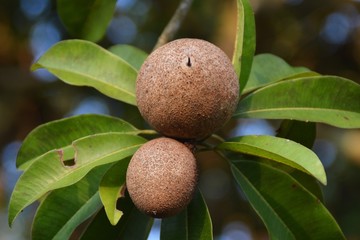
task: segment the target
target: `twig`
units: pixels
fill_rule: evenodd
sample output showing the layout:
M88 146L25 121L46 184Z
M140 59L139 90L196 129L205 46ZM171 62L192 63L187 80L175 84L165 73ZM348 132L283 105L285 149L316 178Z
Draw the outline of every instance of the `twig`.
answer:
M193 0L182 0L173 16L170 20L166 27L165 27L156 44L153 50L154 50L161 46L165 44L169 41L173 39L176 33L179 29L186 15L189 10Z

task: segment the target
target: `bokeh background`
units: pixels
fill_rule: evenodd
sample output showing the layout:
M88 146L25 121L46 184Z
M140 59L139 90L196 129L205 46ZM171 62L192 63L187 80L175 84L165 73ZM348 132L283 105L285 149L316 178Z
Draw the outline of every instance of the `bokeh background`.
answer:
M21 239L29 239L31 221L36 206L28 207L16 221L12 230L7 227L7 204L13 187L20 174L15 167L16 154L23 140L30 131L40 124L65 117L85 113L100 113L121 117L134 123L139 127L144 127L144 123L133 108L102 95L92 88L67 86L45 71L30 72L29 68L32 62L58 41L71 38L65 30L56 12L56 1L44 0L0 0L0 240ZM305 66L322 74L338 75L360 83L360 0L251 0L256 18L257 46L256 53L273 53L283 58L292 65ZM329 184L323 189L327 206L342 228L348 239L360 239L360 130L343 130L325 125L317 124L317 138L314 148L326 168ZM208 203L213 221L215 238L225 240L240 239L267 239L266 229L230 176L228 167L224 161L209 153L200 153L198 157L201 168L200 186ZM156 42L157 38L177 7L178 1L156 0L119 0L114 18L110 24L105 37L99 44L106 47L116 44L133 44L149 53ZM236 0L194 0L193 6L176 38L193 37L205 39L216 44L231 57L234 43L236 24ZM226 136L253 134L267 134L274 135L279 121L251 120L237 120L238 126L222 133ZM160 222L156 221L149 239L158 239ZM353 100L360 104L360 99Z

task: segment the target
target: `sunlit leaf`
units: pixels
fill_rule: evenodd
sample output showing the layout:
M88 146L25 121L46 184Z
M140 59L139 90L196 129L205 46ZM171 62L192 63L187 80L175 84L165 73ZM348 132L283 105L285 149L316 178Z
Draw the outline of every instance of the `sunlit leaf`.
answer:
M133 46L129 45L117 45L110 47L108 50L123 59L136 69L139 71L140 68L143 63L147 57L148 55L147 53Z
M116 208L117 200L124 194L125 190L126 171L130 160L130 157L117 163L110 168L106 173L101 181L99 191L102 203L103 203L105 211L109 220L112 225L116 225L120 219L123 214L121 211Z
M343 128L360 128L360 85L346 79L334 76L319 76L317 77L309 77L297 79L293 79L272 84L256 91L241 100L235 113L235 117L248 118L283 119L289 119L314 122L319 122Z
M312 72L308 69L303 67L292 67L282 59L280 57L270 54L260 54L255 56L253 62L250 74L249 79L245 87L244 94L253 90L281 80L303 76L309 75L310 76L316 76L320 74Z
M255 49L255 25L254 14L250 4L248 0L237 0L237 30L235 42L235 45L232 62L236 72L239 78L240 88L240 94L247 83L251 68L253 60Z
M80 239L85 240L98 240L100 235L102 239L128 239L145 240L147 239L153 223L153 218L143 214L144 213L139 212L132 202L128 195L126 195L125 198L120 199L119 207L123 213L123 215L120 220L116 226L111 225L104 210L101 210L95 217L88 226L83 234Z
M297 143L290 140L271 136L267 136L245 136L232 139L219 145L218 148L251 155L276 161L297 169L313 176L319 180L322 183L326 185L326 176L323 165L315 153L309 149Z
M115 9L116 4L117 0L57 0L57 7L58 13L60 18L71 35L77 38L80 38L95 42L99 41L104 35L106 31L108 25L113 16Z
M73 141L86 136L101 133L112 132L133 133L135 134L138 130L130 124L118 118L102 115L89 114L66 118L46 123L34 129L24 140L18 154L16 162L18 168L24 170L35 160L42 155L51 150L63 148L70 146Z
M250 161L242 160L231 163L231 169L236 180L247 197L252 206L263 221L267 228L271 239L345 239L345 238L340 228L332 216L317 197L312 194L292 177L286 173L263 163L256 161Z
M134 105L136 105L135 88L135 84L138 71L125 61L114 54L93 43L82 40L66 40L58 43L53 46L34 63L31 67L32 71L43 67L63 81L69 84L79 86L89 86L112 98Z
M209 240L213 239L212 226L210 215L205 202L202 195L199 190L195 194L194 198L186 209L180 213L172 217L163 219L161 225L161 231L160 240L176 240L205 239Z
M10 200L9 209L9 224L11 225L17 215L26 207L38 199L49 191L74 184L86 175L89 171L98 166L117 161L132 155L146 140L138 136L119 133L106 133L93 135L74 141L72 145L58 150L53 150L48 152L37 159L20 177L14 189Z
M32 226L32 239L40 240L57 239L68 239L77 226L87 219L102 207L98 192L98 187L102 176L109 167L108 165L104 165L104 166L97 168L92 171L81 180L75 184L68 187L62 188L53 191L44 198L38 208Z

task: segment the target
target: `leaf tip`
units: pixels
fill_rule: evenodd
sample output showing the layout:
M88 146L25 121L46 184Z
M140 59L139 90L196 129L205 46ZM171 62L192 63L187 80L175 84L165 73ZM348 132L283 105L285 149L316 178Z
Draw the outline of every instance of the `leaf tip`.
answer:
M11 218L9 214L8 221L8 225L11 229L13 221L12 216Z
M10 200L8 212L8 225L11 229L13 224L13 223L15 219L19 213L20 212L14 213L12 205L13 205L12 202L11 197Z
M318 176L316 177L320 182L322 184L325 186L327 185L327 178L326 173L324 167L324 165L320 164L319 164L320 166L318 168L319 172L318 170ZM319 158L318 163L321 163L321 161Z
M325 174L324 177L320 179L320 181L325 187L327 184L327 179Z
M123 214L123 212L119 210L115 209L114 216L114 218L113 219L109 219L111 224L114 226L117 225L117 224L121 218Z

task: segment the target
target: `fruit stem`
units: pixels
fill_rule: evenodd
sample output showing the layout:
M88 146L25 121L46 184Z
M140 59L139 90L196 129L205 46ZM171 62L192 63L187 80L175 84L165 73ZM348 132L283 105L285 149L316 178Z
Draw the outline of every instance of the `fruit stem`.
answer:
M225 142L225 139L220 136L216 134L213 134L209 137L211 138L220 142L220 143Z
M193 0L182 0L174 14L166 26L158 39L158 40L153 50L154 50L172 40L179 29L186 15L189 10Z
M209 151L215 151L216 147L216 146L225 141L222 137L216 134L212 134L207 140L202 142L198 143L198 147L199 146L205 147L203 148L198 150L198 152ZM215 140L214 141L210 141L213 140ZM213 142L215 141L215 143Z
M229 163L231 163L230 159L227 157L226 156L221 150L215 149L214 148L214 152L219 155L219 156L225 160Z

